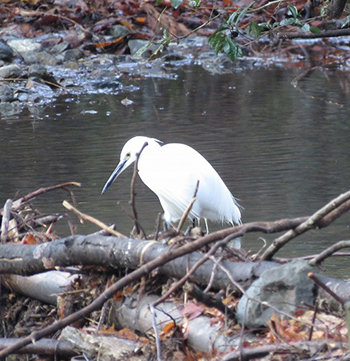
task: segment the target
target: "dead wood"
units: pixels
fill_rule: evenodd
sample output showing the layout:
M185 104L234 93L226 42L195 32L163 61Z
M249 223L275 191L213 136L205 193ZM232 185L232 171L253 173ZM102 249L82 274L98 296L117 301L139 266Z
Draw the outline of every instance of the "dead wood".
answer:
M154 309L155 313L156 326L160 334L164 337L167 333L168 326L173 325L173 328L180 327L187 338L187 344L192 348L198 352L212 352L215 350L220 350L220 352L227 352L238 347L240 340L240 330L235 334L225 334L225 328L222 322L213 322L213 318L204 314L205 307L199 304L191 303L184 306L179 300L172 299L161 303ZM115 302L112 314L112 321L123 329L123 327L144 333L149 332L152 328L153 316L149 306L157 301L158 296L152 295L148 295L143 297L137 301L137 295L132 295L123 302ZM251 334L251 340L258 340L259 339Z
M49 355L71 357L76 356L79 352L76 351L69 342L65 341L61 341L52 339L43 339L31 344L30 344L20 349L15 350L13 353L16 354L26 354ZM0 338L0 351L15 344L19 340L15 338Z
M265 356L270 354L275 355L287 355L291 357L291 355L302 357L304 359L306 357L310 358L320 352L327 350L330 352L340 350L346 347L345 343L336 342L332 342L326 340L322 341L313 341L309 342L303 341L286 343L282 343L274 345L261 346L250 348L245 348L228 354L223 357L220 361L245 361L253 359L261 358Z
M1 284L12 291L41 301L49 304L56 305L57 301L57 295L63 292L77 276L69 274L68 272L52 271L47 272L27 277L9 274L3 274L1 278Z
M125 360L125 356L128 355L128 360L141 360L140 354L136 357L129 357L134 353L141 350L145 340L136 341L128 339L124 339L117 337L111 333L88 332L68 326L62 332L60 338L73 349L78 350L80 354L84 354L90 360L95 359L109 361Z

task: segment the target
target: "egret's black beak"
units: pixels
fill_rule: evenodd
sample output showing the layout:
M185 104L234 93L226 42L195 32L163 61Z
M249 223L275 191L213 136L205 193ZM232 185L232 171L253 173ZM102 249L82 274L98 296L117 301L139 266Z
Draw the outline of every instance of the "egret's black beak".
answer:
M103 195L107 189L113 182L124 169L125 163L126 165L127 160L123 160L125 161L121 161L117 166L107 181L104 186L101 193Z

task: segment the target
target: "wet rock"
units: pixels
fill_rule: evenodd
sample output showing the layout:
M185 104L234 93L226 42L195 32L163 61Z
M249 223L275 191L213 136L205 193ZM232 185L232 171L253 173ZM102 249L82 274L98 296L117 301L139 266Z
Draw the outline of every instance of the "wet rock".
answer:
M13 52L12 48L7 45L4 41L0 40L0 60L5 61L11 61L13 57Z
M15 39L17 40L12 40L8 41L8 45L22 56L29 52L39 52L43 49L41 44L38 43L30 39L20 39L22 40Z
M60 54L70 49L71 49L71 44L66 41L62 41L61 43L57 44L51 48L51 52L54 54Z
M15 100L16 100L14 96L13 90L7 85L5 84L0 84L0 102L3 103L11 102Z
M46 67L41 64L34 64L29 67L28 72L28 76L30 80L30 81L34 81L42 83L43 82L47 83L47 85L54 87L58 84L56 80L52 74L48 73Z
M47 71L44 65L40 64L34 64L30 66L28 70L28 77L33 78L31 77L38 78L43 78L47 72Z
M0 78L17 78L21 76L22 72L21 68L17 65L13 64L5 66L4 66L0 68Z
M122 25L115 25L111 28L110 35L111 35L116 38L118 38L126 35L130 33L129 29Z
M58 64L59 62L57 58L56 60L56 57L49 53L45 51L39 51L41 52L34 51L30 51L25 54L24 55L24 60L26 64L31 64L40 63L46 65L50 65L54 66Z
M64 61L68 61L77 60L81 59L84 55L84 54L80 49L76 48L77 49L71 49L64 51L63 55L64 57Z
M272 316L277 310L290 315L294 314L303 301L308 304L314 304L315 298L315 284L306 276L311 269L307 262L299 260L265 271L258 280L253 283L239 302L237 310L237 320L249 328L258 328L262 326L266 327ZM282 317L282 313L277 315Z

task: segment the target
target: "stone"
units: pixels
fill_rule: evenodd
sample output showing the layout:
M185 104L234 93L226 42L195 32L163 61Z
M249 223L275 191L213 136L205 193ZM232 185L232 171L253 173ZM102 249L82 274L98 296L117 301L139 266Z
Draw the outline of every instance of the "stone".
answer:
M14 94L13 91L8 85L4 84L0 84L0 102L3 103L11 102L15 100Z
M7 44L14 50L20 54L22 56L29 52L39 52L43 49L41 44L38 43L30 39L19 39L21 40L15 39L17 40L9 40Z
M110 35L111 35L116 38L118 38L126 35L130 33L129 28L128 30L125 26L121 25L117 24L119 25L115 25L111 28Z
M312 270L306 261L301 260L297 260L287 264L270 269L264 272L259 279L254 282L249 288L239 302L236 315L239 323L243 324L248 328L253 328L266 327L271 318L274 313L279 317L284 318L284 314L293 315L299 309L302 302L313 305L315 300L315 294L316 288L314 282L308 278L307 274Z
M67 50L71 49L71 44L65 41L61 41L63 42L57 44L51 48L51 52L54 54L60 54Z
M7 45L4 41L0 40L0 60L5 61L11 61L13 57L13 51L11 47Z
M21 76L22 72L21 68L17 65L13 64L9 65L6 65L0 68L0 78L18 78Z
M53 66L58 64L58 61L55 56L45 51L35 52L37 51L28 51L24 56L24 60L26 64L31 64L40 63L46 65L51 65Z

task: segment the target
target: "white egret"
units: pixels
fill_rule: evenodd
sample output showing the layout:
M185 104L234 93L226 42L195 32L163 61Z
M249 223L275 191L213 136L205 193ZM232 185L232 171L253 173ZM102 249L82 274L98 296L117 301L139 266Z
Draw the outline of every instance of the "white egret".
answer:
M164 212L164 219L168 225L179 220L189 205L194 195L199 180L199 184L195 202L189 214L190 219L204 220L207 227L207 220L229 223L233 225L241 223L241 217L240 206L218 174L207 160L194 149L184 144L170 144L164 145L157 139L141 136L136 136L126 142L121 152L119 163L103 187L102 195L106 190L120 174L135 161L143 146L147 143L140 155L138 163L139 175L142 180L158 197Z

